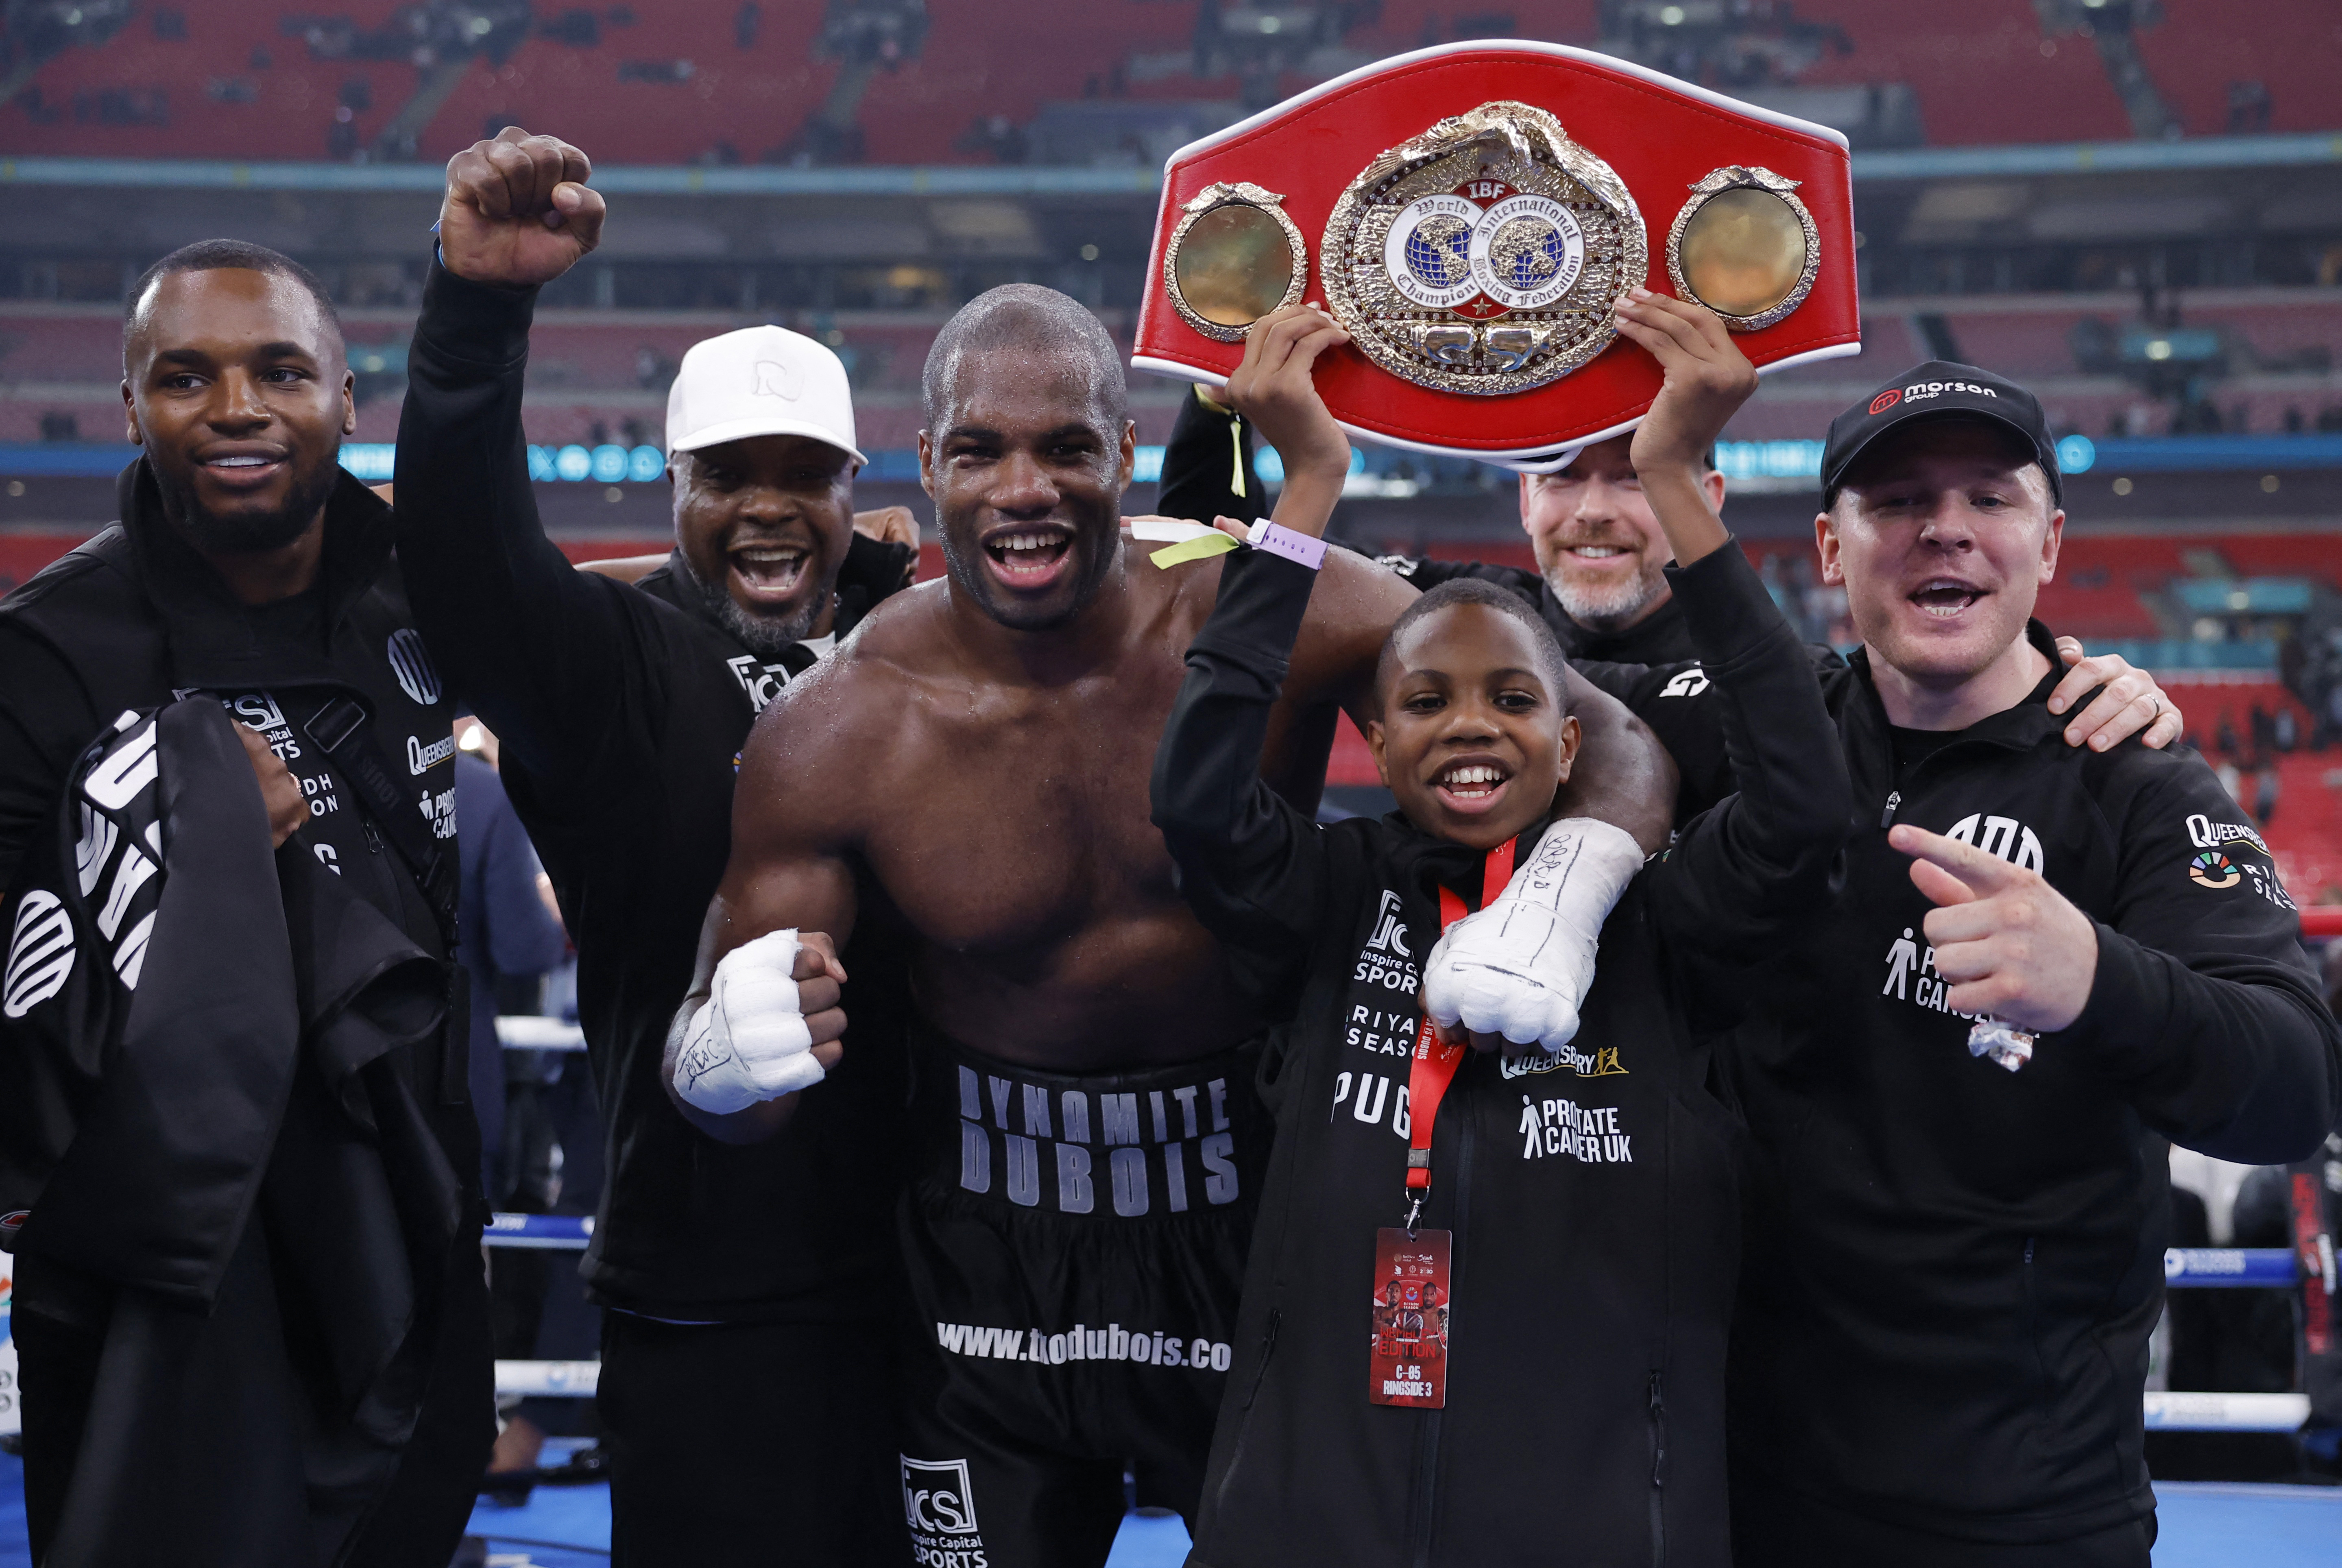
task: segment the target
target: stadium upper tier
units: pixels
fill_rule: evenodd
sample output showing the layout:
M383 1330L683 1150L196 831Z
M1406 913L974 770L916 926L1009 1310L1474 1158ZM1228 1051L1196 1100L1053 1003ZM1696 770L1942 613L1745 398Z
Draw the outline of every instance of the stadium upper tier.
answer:
M256 159L441 158L507 122L563 133L614 163L1156 164L1171 146L1315 82L1391 54L1459 37L1510 35L1603 48L1848 129L1858 145L1962 146L2331 128L2341 124L2342 27L2330 0L2261 0L2244 28L2231 9L2193 0L1976 0L1956 6L1844 0L1746 5L1587 0L1461 5L1453 1L987 0L641 0L588 7L503 0L306 5L37 0L7 6L0 57L0 153Z
M2218 431L2270 434L2342 427L2342 300L2333 289L2258 289L2189 291L2168 303L2178 319L2157 325L2141 321L2138 295L2129 293L1892 299L1867 306L1862 355L1772 376L1730 431L1736 440L1818 440L1831 415L1862 392L1908 366L1935 356L1976 364L2033 385L2060 432L2139 436L2185 432L2208 417ZM916 436L919 370L946 311L755 312L549 309L540 312L533 342L527 421L532 439L553 444L612 439L629 427L655 432L663 424L666 388L684 351L703 336L768 318L823 338L838 350L855 380L865 446L908 446ZM0 442L36 441L67 417L79 439L111 439L119 423L119 311L105 305L0 300ZM360 373L361 439L385 440L395 426L412 310L374 305L345 312L354 367ZM1133 380L1144 440L1164 440L1181 390L1176 384L1140 375ZM1130 313L1108 308L1100 313L1127 351ZM2199 377L2193 404L2182 394Z

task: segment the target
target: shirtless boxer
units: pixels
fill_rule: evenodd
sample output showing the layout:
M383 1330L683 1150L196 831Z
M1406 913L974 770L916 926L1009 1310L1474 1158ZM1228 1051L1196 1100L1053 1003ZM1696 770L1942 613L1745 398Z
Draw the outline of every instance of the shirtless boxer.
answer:
M1063 295L1018 285L982 295L945 327L926 364L922 462L950 574L884 605L828 663L785 690L752 736L740 777L731 861L709 918L697 981L667 1053L684 1114L721 1139L766 1136L786 1120L792 1094L839 1058L834 943L888 932L906 954L913 988L914 1170L903 1234L918 1316L906 1347L910 1430L902 1485L920 1561L1003 1567L1103 1562L1122 1513L1125 1465L1136 1473L1139 1501L1193 1512L1224 1375L1267 1125L1253 1094L1254 1043L1268 1021L1246 1010L1228 979L1246 954L1220 947L1188 914L1146 804L1156 744L1218 581L1214 562L1159 569L1125 544L1117 518L1135 450L1119 359L1096 321ZM1313 798L1336 703L1362 713L1378 646L1415 590L1357 555L1331 552L1295 655L1266 771L1292 797ZM1569 811L1629 826L1647 849L1663 841L1672 792L1664 762L1617 706L1573 685L1602 780L1599 801L1574 779ZM1255 329L1272 352L1316 352L1337 328L1316 311L1296 308ZM1393 927L1361 956L1410 995L1424 943Z

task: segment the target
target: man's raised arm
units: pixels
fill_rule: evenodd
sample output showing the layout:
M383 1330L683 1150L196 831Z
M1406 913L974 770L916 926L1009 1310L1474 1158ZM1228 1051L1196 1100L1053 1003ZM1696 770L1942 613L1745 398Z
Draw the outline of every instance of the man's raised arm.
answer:
M535 292L597 244L605 210L601 197L584 184L592 170L584 155L556 139L511 128L451 159L438 232L441 258L432 264L413 346L396 451L395 487L399 557L415 618L440 663L525 770L540 777L564 777L592 765L624 639L621 585L576 572L544 534L527 468L521 401Z

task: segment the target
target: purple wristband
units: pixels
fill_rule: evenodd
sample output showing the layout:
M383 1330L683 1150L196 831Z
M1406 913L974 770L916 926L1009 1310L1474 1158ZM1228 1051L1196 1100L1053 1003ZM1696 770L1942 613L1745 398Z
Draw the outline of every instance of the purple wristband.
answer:
M1325 540L1282 527L1266 519L1260 519L1253 524L1247 534L1247 542L1252 547L1270 552L1315 570L1321 569L1326 547Z

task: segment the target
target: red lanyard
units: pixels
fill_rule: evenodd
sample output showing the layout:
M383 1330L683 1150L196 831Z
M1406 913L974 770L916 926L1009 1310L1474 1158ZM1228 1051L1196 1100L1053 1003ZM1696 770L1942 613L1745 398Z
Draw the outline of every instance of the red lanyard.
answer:
M1430 1187L1430 1146L1438 1107L1458 1068L1466 1046L1444 1044L1438 1039L1427 1013L1421 1022L1411 1064L1409 1088L1410 1143L1406 1185L1416 1196ZM1484 864L1483 909L1497 898L1508 883L1513 873L1517 841L1510 840L1486 854ZM1468 913L1461 898L1443 884L1439 890L1442 932Z

